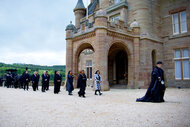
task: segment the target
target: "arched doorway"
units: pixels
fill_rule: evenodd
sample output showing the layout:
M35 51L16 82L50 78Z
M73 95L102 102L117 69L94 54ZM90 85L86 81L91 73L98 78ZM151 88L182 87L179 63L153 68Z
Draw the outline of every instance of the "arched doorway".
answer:
M152 55L152 70L156 65L156 60L157 62L156 57L156 50L152 50L151 57Z
M127 88L128 82L128 54L126 50L126 46L121 43L114 43L110 48L108 55L108 78L110 86L110 87L115 88Z
M82 44L78 47L76 52L75 55L74 64L74 68L73 72L74 70L75 80L74 78L75 84L74 82L75 88L77 84L76 83L78 75L80 71L80 70L84 70L87 77L87 86L92 86L93 71L94 63L94 49L91 44L87 43L84 43Z

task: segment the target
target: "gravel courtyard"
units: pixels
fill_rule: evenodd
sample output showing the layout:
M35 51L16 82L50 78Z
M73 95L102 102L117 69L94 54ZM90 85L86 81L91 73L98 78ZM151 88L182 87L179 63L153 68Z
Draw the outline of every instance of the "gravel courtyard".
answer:
M73 96L68 96L65 90L62 89L60 94L56 95L53 94L53 87L51 87L49 91L45 93L41 93L41 91L33 92L31 88L28 92L21 89L9 89L0 87L0 127L190 127L190 89L172 89L170 88L166 90L165 97L166 103L136 103L135 101L137 97L141 97L145 94L146 90L142 89L112 89L107 92L103 92L103 96L95 96L93 91L89 89L87 91L86 98L79 98L77 95L78 89L75 89Z

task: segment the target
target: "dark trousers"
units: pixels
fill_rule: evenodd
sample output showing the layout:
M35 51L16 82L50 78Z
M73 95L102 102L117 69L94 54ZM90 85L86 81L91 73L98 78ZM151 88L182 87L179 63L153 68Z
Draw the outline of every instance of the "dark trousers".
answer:
M49 83L47 83L46 86L46 90L49 90Z
M33 91L36 91L37 85L37 83L33 83L32 88L33 86Z
M24 90L27 89L28 91L29 87L29 83L28 82L24 82Z
M6 82L7 88L11 88L11 82L7 82L7 84Z
M79 96L84 96L85 94L86 86L82 85L81 86L79 92L78 91Z
M47 83L42 83L42 92L45 92L46 84Z
M55 83L54 86L54 93L56 94L57 92L57 95L60 91L60 89L61 83Z

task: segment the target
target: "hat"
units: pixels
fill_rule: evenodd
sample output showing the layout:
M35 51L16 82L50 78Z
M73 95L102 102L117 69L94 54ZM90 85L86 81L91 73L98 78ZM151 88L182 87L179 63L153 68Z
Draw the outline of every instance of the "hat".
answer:
M160 61L158 61L157 64L164 64Z

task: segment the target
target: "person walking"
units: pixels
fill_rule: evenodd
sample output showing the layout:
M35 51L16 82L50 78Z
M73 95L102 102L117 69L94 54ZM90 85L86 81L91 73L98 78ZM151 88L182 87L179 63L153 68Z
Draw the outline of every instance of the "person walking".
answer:
M54 82L54 93L57 94L60 92L60 88L62 80L62 74L61 76L60 71L55 71Z
M101 94L102 95L101 91L101 87L102 79L100 73L100 72L98 69L95 73L94 77L95 85L95 95L99 95L97 93L98 91L100 96Z
M24 91L26 88L27 92L29 88L30 76L28 73L28 70L26 70L24 74L23 72L24 76L23 74L24 87Z
M49 76L48 71L46 71L47 81L46 87L45 90L48 91L49 90L49 86L50 74Z
M32 83L33 91L36 91L38 82L38 77L37 72L36 70L32 76Z
M46 76L46 71L44 71L44 73L42 75L42 90L41 88L42 92L45 92L45 89L47 85L48 79L47 74Z
M81 70L79 75L78 78L77 84L77 88L81 88L80 89L78 93L79 97L84 97L85 99L86 82L87 80L84 70Z
M72 95L72 91L74 90L73 83L73 76L71 71L69 71L67 76L66 89L68 91L68 95Z
M164 77L164 72L161 68L162 66L162 62L160 61L158 61L156 66L152 72L151 77L151 81L148 89L147 90L146 95L141 98L136 99L136 102L164 102L164 95L166 87L165 88Z

